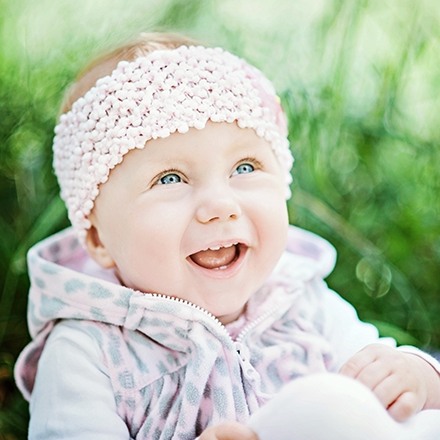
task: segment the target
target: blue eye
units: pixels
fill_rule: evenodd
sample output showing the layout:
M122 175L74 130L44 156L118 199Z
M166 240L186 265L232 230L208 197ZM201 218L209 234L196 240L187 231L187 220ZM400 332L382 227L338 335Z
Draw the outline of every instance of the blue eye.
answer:
M158 184L161 184L166 185L180 183L182 180L180 176L178 174L174 173L170 173L163 176L159 179Z
M236 174L244 174L251 173L256 170L255 169L253 165L249 163L243 163L236 168L235 173Z

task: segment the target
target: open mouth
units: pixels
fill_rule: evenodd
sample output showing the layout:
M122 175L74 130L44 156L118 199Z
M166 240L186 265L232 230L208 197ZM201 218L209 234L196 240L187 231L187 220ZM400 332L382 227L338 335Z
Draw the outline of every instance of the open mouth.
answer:
M209 247L208 249L200 251L189 256L193 263L205 269L214 270L225 270L235 263L246 250L246 245L239 243L232 243L227 245L221 246Z

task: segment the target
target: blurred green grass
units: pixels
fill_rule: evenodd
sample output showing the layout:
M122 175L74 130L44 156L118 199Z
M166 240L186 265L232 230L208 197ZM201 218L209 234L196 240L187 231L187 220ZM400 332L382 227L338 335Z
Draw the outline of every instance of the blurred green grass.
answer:
M289 205L292 222L321 234L335 245L339 254L338 266L329 279L330 285L356 306L361 317L378 325L383 334L396 337L400 343L414 343L424 347L440 348L439 268L440 264L440 148L440 117L439 106L440 74L440 12L436 0L333 1L280 0L275 4L261 0L193 0L131 0L60 1L0 0L0 274L0 439L26 439L28 408L13 386L12 371L15 358L28 339L25 316L28 284L24 255L31 244L68 225L51 167L51 138L63 90L83 65L103 49L144 30L170 30L182 32L208 44L220 45L255 63L274 81L288 114L291 144L296 158L292 199Z

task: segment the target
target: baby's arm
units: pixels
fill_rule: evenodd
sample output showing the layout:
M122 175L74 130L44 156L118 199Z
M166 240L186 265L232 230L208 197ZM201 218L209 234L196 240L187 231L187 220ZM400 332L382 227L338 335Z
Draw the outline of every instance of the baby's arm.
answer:
M403 352L381 344L371 344L350 358L342 367L340 372L345 375L357 379L371 389L376 396L392 417L399 421L403 421L423 409L440 409L440 374L426 361L415 354Z

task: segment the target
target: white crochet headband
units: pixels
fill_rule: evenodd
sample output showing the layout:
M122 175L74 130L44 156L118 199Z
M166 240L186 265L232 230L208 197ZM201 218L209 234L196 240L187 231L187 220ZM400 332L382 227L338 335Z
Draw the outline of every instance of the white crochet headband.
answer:
M70 111L62 115L55 129L54 149L54 167L61 190L61 196L66 204L70 221L82 240L91 224L88 218L99 192L99 185L107 181L111 170L122 161L125 154L136 148L143 149L148 140L167 137L176 132L185 133L191 128L203 129L208 121L236 123L242 128L252 128L262 138L268 141L285 172L288 197L290 192L292 157L289 147L285 118L272 85L258 70L239 58L221 49L195 46L182 46L172 50L158 50L130 62L122 61L110 75L98 80L96 85L74 103Z

